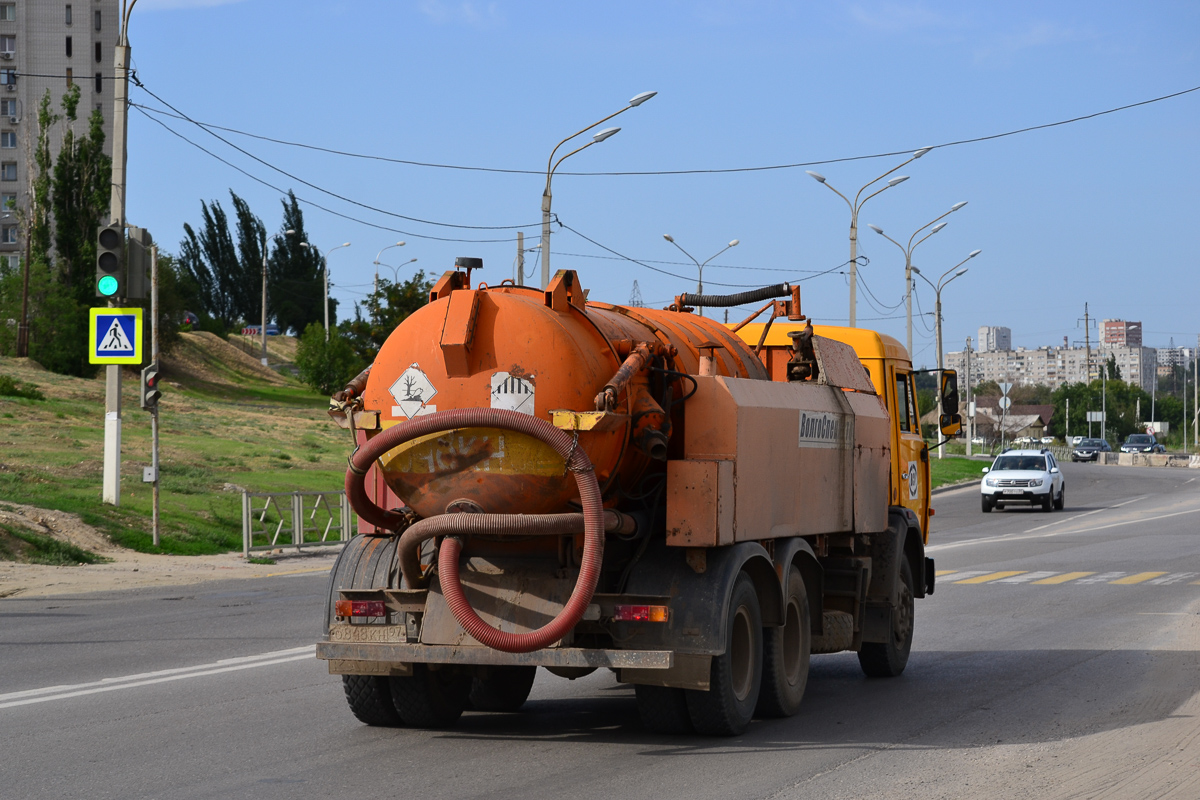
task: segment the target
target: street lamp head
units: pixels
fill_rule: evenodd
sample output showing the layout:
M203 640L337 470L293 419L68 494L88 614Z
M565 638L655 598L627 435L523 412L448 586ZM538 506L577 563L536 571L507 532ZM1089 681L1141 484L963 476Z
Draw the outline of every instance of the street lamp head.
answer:
M955 273L955 277L958 277L963 275L968 271L967 267L959 270Z
M619 132L622 129L618 127L613 127L600 131L593 136L593 143L598 143L603 141Z
M822 175L814 171L806 170L806 173L814 179L821 183L826 183L826 178Z
M967 201L962 201L953 205L950 210L952 212L956 211L967 205Z
M917 159L921 157L932 150L932 147L925 147L916 151L913 155L913 159Z
M733 247L737 246L740 242L740 240L738 239L734 239L729 242L729 247Z
M888 181L888 186L891 187L895 186L907 180L909 176L899 176Z
M873 224L868 224L868 227L877 233L883 236L884 232L883 229Z
M921 270L920 272L919 268L914 265L912 266L911 267L911 271L916 274L921 275Z
M968 255L968 258L973 258L981 253L981 249L977 249L973 251Z
M295 235L296 231L292 229L289 229L285 231L286 236L287 235Z
M935 226L931 230L931 234L936 233L943 229L949 223L943 222Z
M664 234L663 237L665 240L669 242L674 243L675 240L673 238L670 234Z
M629 101L629 107L636 107L640 105L655 96L658 93L655 91L649 91L638 94Z
M346 247L351 246L351 243L350 242L346 242L339 246L342 247Z
M309 248L312 246L307 242L302 242L301 241L300 246L304 248Z

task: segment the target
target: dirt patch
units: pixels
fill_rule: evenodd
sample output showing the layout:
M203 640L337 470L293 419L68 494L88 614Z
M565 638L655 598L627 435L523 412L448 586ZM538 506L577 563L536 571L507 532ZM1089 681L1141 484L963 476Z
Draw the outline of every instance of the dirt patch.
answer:
M0 597L33 597L100 592L151 586L189 585L211 580L269 577L279 575L326 571L331 568L339 547L297 553L293 550L270 554L276 564L251 564L236 553L207 556L179 556L147 554L121 548L76 515L7 502L0 505L0 522L25 528L39 534L61 540L111 559L108 563L60 567L0 562Z
M183 376L211 383L234 383L238 377L251 378L275 385L288 385L291 381L270 368L263 366L259 360L210 332L190 332L181 334L181 339L178 345L162 358L163 365L172 375Z

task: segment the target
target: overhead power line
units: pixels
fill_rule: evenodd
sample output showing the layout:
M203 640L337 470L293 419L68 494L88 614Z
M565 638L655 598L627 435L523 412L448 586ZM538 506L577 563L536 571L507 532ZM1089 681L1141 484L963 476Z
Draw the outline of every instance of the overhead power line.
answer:
M192 119L151 93L155 98L173 110L175 114L145 106L138 106L148 112L176 117L206 129L218 130L267 142L353 158L429 168L509 174L544 175L545 170L513 169L427 162L352 152L271 137ZM572 172L560 171L555 174L582 177L653 176L701 174L722 174L792 169L904 155L915 151L916 146L878 153L783 164L728 168L636 171ZM999 133L935 144L930 149L945 148L983 142L1076 123L1180 97L1200 90L1198 86L1165 95L1058 121L1030 126Z

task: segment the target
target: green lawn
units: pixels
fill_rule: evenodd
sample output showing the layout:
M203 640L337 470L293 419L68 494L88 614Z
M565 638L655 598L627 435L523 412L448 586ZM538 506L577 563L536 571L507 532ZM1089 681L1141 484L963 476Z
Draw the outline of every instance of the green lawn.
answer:
M931 478L932 488L963 482L967 479L978 481L982 478L981 470L988 465L987 461L947 455L944 459L938 459L935 451L930 454L931 460Z

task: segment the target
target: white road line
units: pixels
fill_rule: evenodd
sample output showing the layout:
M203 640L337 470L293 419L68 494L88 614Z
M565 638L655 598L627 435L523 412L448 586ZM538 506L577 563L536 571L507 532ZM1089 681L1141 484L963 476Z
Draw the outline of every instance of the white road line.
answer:
M1200 573L1189 572L1183 573L1175 573L1150 580L1148 583L1152 585L1168 585L1188 580L1197 577Z
M1051 571L1044 571L1040 572L1030 572L997 581L996 583L1009 584L1016 584L1025 583L1031 581L1044 579L1059 574L1059 572Z
M0 695L0 709L26 705L173 681L309 659L313 657L315 645L287 650L222 660L214 663L106 679L89 683L70 685L61 685Z
M1081 513L1064 519L1058 520L1026 530L1024 533L1032 533L1055 525L1064 524L1088 516L1105 511L1121 507L1146 498L1148 496L1139 496L1115 505Z
M1084 577L1075 581L1076 584L1084 584L1107 583L1121 578L1129 573L1123 572L1108 572L1100 574Z
M937 552L943 550L984 543L992 544L1076 534L1091 533L1107 529L1126 525L1141 524L1188 514L1200 513L1200 508L1117 522L1093 527L1033 534L1011 534L933 545L926 548L927 553Z

